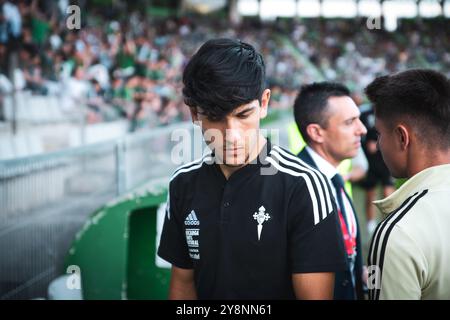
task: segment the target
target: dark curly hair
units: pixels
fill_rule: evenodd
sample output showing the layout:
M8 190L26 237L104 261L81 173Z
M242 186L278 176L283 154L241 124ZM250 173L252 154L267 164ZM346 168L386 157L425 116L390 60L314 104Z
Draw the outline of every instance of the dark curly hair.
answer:
M238 40L226 39L214 39L205 42L187 64L183 74L183 95L185 104L192 108L200 107L207 118L214 121L219 121L235 109L256 99L260 101L265 87L265 65L262 56L249 44Z

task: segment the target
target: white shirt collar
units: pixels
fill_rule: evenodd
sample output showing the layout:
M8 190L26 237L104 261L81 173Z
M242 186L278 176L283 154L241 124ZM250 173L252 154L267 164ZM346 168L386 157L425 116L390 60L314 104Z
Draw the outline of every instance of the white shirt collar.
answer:
M330 163L326 160L320 155L311 148L308 146L304 147L310 155L317 166L318 170L321 171L330 181L338 172L338 170Z

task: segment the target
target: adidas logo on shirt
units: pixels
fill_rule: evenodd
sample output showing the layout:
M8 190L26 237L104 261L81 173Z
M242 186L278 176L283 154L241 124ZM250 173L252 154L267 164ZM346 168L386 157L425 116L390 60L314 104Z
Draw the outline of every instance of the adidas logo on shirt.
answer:
M194 210L193 209L187 217L186 217L185 221L185 225L188 226L199 225L200 223L196 216L196 214Z

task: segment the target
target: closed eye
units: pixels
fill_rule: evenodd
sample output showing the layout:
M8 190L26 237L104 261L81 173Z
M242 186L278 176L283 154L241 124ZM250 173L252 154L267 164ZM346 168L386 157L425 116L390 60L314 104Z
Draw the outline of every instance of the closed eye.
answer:
M253 112L254 108L249 108L251 109L247 109L237 114L236 117L241 118L239 119L244 119L246 118Z
M354 122L356 118L351 118L353 119L349 119L344 122L346 125L350 125Z
M248 118L249 114L250 113L246 113L242 114L238 114L237 117L241 119L243 119Z

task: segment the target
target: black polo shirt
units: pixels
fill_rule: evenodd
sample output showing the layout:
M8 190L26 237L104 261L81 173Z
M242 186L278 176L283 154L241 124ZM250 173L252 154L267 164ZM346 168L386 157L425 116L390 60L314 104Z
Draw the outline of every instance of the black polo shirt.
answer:
M346 266L343 244L330 187L323 175L287 151L268 142L256 160L235 172L227 180L214 160L214 155L208 155L199 160L176 169L170 183L168 205L159 248L158 255L179 268L194 269L195 283L198 299L289 299L294 297L291 277L292 273L331 272L345 270Z

